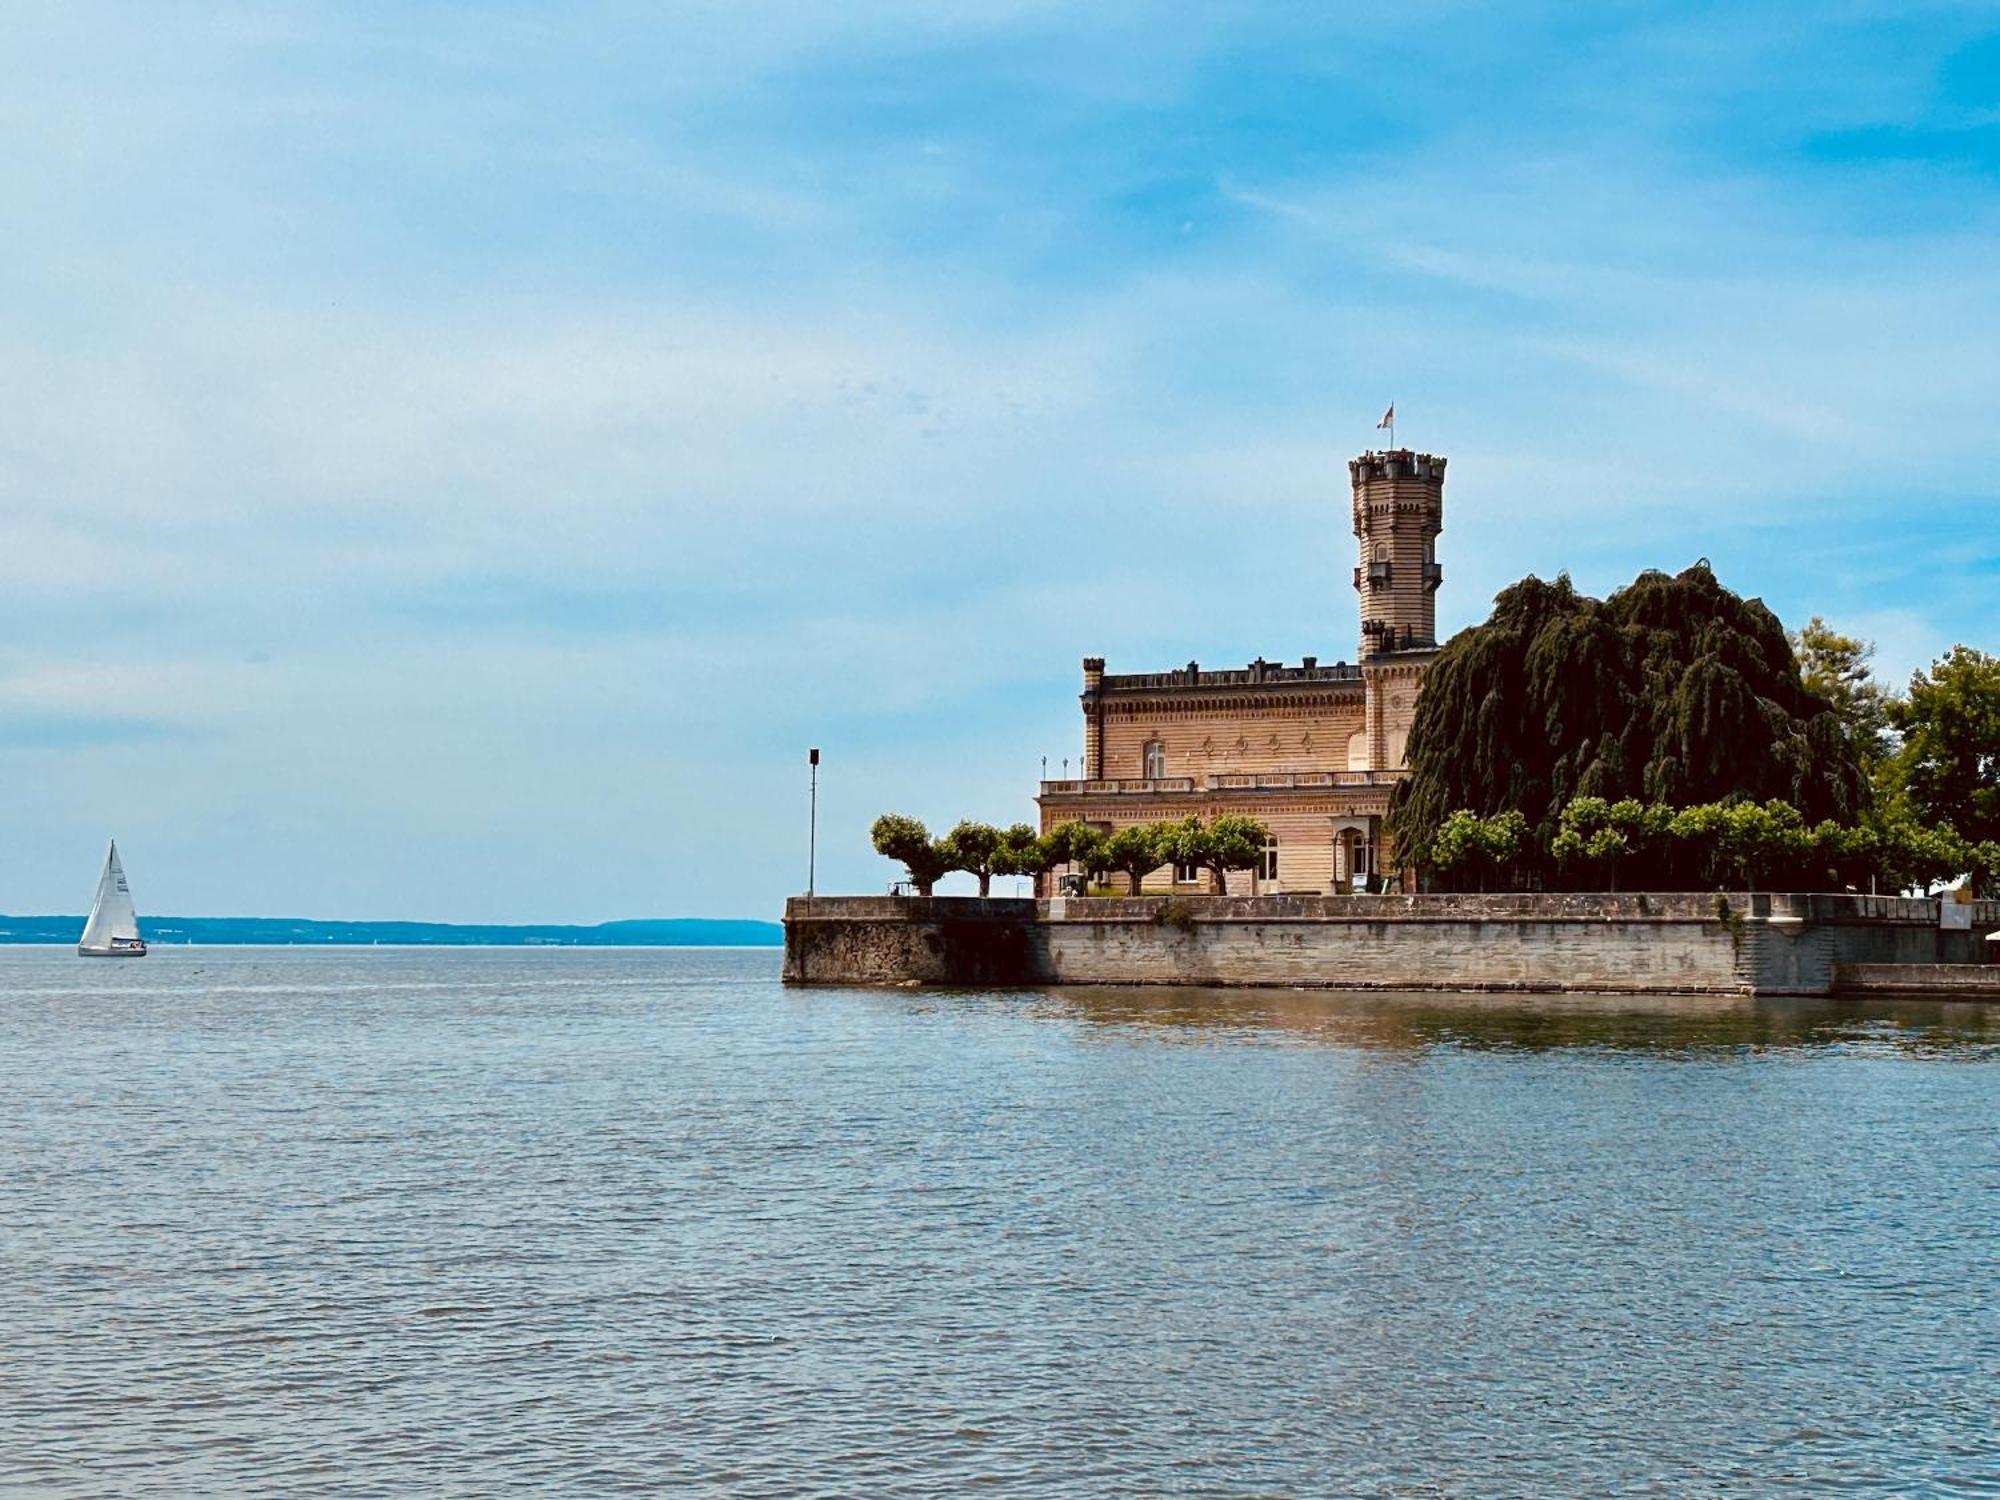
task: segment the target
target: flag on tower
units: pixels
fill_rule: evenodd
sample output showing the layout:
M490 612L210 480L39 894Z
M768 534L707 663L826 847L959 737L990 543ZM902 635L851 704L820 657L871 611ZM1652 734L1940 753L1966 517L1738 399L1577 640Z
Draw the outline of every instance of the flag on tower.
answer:
M1378 422L1378 429L1393 429L1395 417L1395 409L1392 402Z

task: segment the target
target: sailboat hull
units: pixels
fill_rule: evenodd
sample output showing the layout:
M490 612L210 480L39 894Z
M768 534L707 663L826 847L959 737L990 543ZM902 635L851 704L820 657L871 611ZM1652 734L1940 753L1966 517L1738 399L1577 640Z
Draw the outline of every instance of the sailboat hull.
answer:
M79 944L77 951L79 956L103 958L134 958L146 956L148 951L147 945L140 939L129 943L118 942L108 947L92 947Z

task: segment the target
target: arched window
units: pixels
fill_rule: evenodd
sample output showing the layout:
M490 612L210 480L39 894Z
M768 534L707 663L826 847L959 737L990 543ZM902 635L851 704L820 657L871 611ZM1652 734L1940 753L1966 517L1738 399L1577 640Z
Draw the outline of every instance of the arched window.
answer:
M1157 739L1146 742L1143 752L1143 774L1146 779L1160 779L1166 776L1166 754L1163 742Z

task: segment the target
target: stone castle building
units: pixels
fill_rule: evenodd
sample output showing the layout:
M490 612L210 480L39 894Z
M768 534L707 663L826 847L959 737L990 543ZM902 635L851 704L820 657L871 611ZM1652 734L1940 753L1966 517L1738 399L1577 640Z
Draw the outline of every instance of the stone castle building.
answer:
M1434 552L1443 517L1444 458L1400 449L1365 453L1350 463L1353 530L1359 545L1352 581L1360 602L1357 660L1324 663L1309 655L1296 666L1257 660L1241 668L1205 671L1195 662L1161 673L1109 674L1101 657L1083 660L1084 742L1081 779L1043 782L1038 802L1043 831L1077 819L1105 828L1233 813L1256 817L1272 830L1262 869L1229 876L1231 894L1350 891L1379 881L1388 863L1382 827L1392 789L1404 773L1405 749L1421 680L1436 652L1435 595L1443 577ZM1206 890L1204 873L1163 867L1145 880L1147 891Z

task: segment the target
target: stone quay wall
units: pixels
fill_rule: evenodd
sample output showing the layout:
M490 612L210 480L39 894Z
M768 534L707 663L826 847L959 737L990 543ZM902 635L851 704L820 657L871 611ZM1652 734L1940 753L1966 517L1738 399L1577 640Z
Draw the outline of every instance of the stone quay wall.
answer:
M2000 961L1980 964L1875 964L1843 963L1835 966L1834 992L1841 995L1889 995L2000 1001Z
M2000 902L1977 903L1973 933L1940 930L1936 900L1842 894L1641 893L1016 899L1007 898L797 897L787 903L785 977L791 983L1023 987L1072 984L1315 987L1372 990L1511 990L1633 993L1832 994L1837 964L1927 965L1977 962L1976 935L2000 926Z

